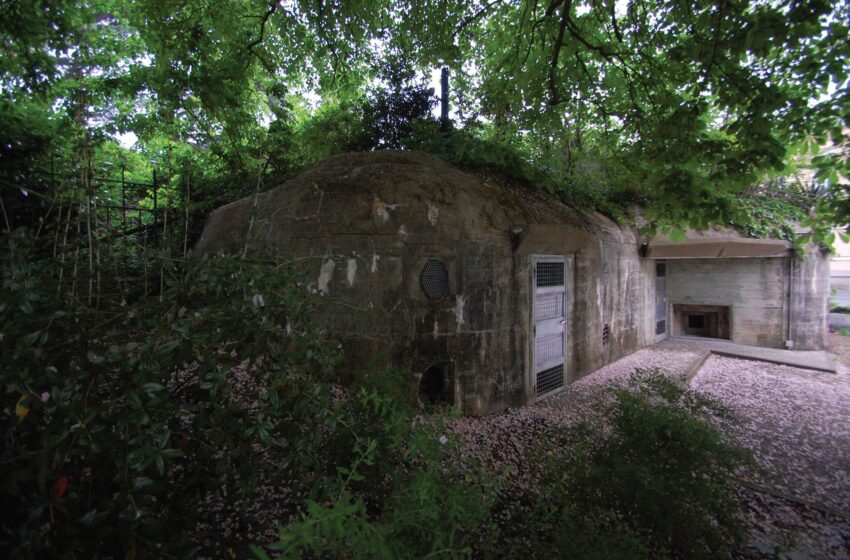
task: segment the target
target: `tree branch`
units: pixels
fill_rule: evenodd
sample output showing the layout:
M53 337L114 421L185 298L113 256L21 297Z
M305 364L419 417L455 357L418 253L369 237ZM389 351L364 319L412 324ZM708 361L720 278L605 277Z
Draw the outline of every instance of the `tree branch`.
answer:
M609 5L610 15L611 20L613 28L615 35L620 43L624 42L623 41L623 37L620 31L618 26L617 21L615 10L615 2L611 1Z
M267 22L276 11L278 6L277 1L269 2L269 7L261 19L259 37L247 45L247 51L258 59L267 71L273 72L274 70L261 54L253 49L264 41L264 33ZM249 58L246 62L246 67L250 60Z
M478 10L478 11L464 19L456 28L456 32L462 31L465 27L469 25L481 17L488 12L497 4L501 4L504 0L492 0L491 2L487 3Z
M550 96L549 105L552 106L559 104L560 97L557 91L556 77L556 73L560 51L563 45L563 40L568 23L572 0L564 0L561 6L560 22L558 35L553 46L548 77L548 87Z

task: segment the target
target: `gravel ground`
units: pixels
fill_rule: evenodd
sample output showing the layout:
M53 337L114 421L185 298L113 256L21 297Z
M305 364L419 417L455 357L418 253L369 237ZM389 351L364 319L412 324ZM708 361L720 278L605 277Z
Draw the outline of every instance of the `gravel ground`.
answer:
M752 361L711 356L691 382L692 389L714 397L736 410L742 421L738 428L727 428L728 436L752 450L765 474L755 482L769 490L762 492L744 484L739 491L746 508L749 545L739 554L741 559L796 558L850 559L850 515L839 513L850 511L850 337L830 335L830 350L842 359L838 375L810 371ZM560 393L535 405L481 418L458 418L447 427L459 439L465 460L507 477L520 487L531 487L539 474L530 455L542 432L571 428L580 420L601 421L600 398L608 387L625 384L636 368L659 368L673 376L682 376L699 357L702 351L683 341L669 341L639 350L575 382ZM225 542L240 534L250 542L266 542L273 538L276 524L288 518L281 504L298 501L293 481L275 481L258 490L258 499L246 505L250 515L236 515L225 506L222 497L214 494L201 501L199 508L210 512L213 523L196 528L198 534L221 532ZM241 525L236 519L252 518L252 527ZM793 497L804 499L808 506Z
M580 420L594 421L600 414L599 399L603 390L615 385L624 385L636 368L659 368L672 375L682 375L699 356L700 351L678 343L665 343L664 347L654 346L642 349L600 369L570 385L561 392L531 407L512 409L503 413L477 418L460 418L451 423L450 430L462 440L465 456L493 473L511 473L514 482L523 486L531 485L536 473L532 462L526 460L527 454L545 431L573 426Z
M690 383L694 390L714 397L737 411L742 423L735 429L726 428L730 438L750 449L764 472L759 479L741 486L740 492L746 508L749 543L740 558L850 559L850 514L850 480L850 338L831 333L829 347L843 362L836 375L759 362L712 356ZM598 397L604 388L623 384L637 368L659 367L674 377L684 374L700 355L700 350L683 341L669 341L641 350L600 369L567 387L563 392L536 405L482 418L460 418L449 427L463 442L468 457L493 472L510 473L518 485L532 484L536 473L527 455L542 431L573 426L579 419L599 419Z
M818 558L841 559L850 557L850 523L846 514L834 514L850 511L850 372L843 363L836 375L753 361L711 356L691 382L691 388L718 400L735 410L742 423L726 432L733 440L752 451L762 472L758 480L752 481L767 492L753 491L752 486L741 490L746 505L748 531L756 558L779 556L777 550L792 551L796 558Z
M850 378L846 371L838 374L823 373L754 361L712 355L691 382L691 388L718 400L733 409L742 421L731 435L736 442L752 451L764 473L760 483L781 493L838 510L850 510Z

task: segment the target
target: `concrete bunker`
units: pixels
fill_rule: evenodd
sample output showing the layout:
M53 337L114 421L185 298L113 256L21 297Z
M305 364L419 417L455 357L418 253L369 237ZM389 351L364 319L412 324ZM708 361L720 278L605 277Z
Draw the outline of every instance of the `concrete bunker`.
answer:
M464 172L429 154L386 151L336 155L275 189L224 206L211 213L196 251L240 253L248 243L301 265L319 302L314 309L314 320L343 343L345 368L352 373L377 369L406 372L413 396L428 406L443 403L459 407L464 414L477 415L529 404L558 392L575 379L675 332L675 305L728 306L730 340L781 348L792 339L798 348L821 348L825 329L827 275L821 258L795 259L788 247L746 239L724 229L712 243L726 243L721 255L697 239L681 246L639 237L636 227L620 226L600 214L573 210L558 198L497 176ZM750 241L768 256L743 246Z

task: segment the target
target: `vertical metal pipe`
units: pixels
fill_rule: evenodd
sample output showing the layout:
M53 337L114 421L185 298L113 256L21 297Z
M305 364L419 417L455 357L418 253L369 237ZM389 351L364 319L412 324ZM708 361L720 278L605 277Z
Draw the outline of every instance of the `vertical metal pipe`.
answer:
M158 200L157 193L157 176L155 168L153 171L153 186L152 184L153 192L153 218L154 224L156 223L157 213Z
M125 166L122 162L121 173L121 189L122 223L122 231L126 231L126 187L125 170Z
M789 258L789 277L788 300L788 321L787 336L785 344L786 349L791 349L789 346L793 347L793 327L794 279L795 257L793 252Z
M448 67L443 67L441 71L441 117L440 121L442 130L447 131L449 127L449 94L448 90L449 86Z

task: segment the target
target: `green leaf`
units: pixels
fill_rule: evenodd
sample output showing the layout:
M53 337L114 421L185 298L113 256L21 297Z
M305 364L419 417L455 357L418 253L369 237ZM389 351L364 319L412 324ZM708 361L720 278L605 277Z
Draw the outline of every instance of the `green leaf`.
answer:
M255 556L260 560L271 560L271 557L266 553L264 549L263 549L257 545L253 544L249 545L250 549Z

